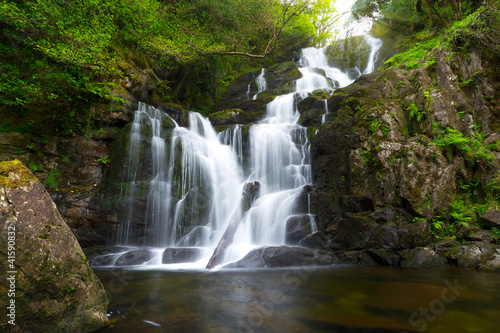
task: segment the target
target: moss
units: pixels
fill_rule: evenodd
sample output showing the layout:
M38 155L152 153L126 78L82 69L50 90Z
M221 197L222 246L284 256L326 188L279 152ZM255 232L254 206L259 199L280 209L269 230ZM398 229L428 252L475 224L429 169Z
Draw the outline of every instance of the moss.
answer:
M14 160L12 161L0 162L0 187L13 188L17 188L29 184L30 180L36 180L36 177L18 160Z

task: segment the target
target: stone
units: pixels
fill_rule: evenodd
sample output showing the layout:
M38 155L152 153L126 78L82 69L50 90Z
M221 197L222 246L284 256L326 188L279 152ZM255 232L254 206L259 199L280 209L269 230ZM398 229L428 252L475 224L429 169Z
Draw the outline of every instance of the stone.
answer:
M404 250L400 252L401 258L401 267L439 267L447 265L447 259L443 256L435 252L432 248L428 247L418 247L420 248L410 249Z
M458 267L465 268L476 268L492 259L495 254L495 249L487 242L474 242L461 246L458 250L456 256L456 260Z
M360 256L361 260L361 264L366 265L371 265L375 264L378 265L398 267L400 264L401 258L397 251L390 249L370 249L366 250L363 250Z
M301 239L298 244L299 246L313 249L326 250L329 248L327 241L326 243L325 241L323 233L319 231L310 234Z
M188 262L193 262L197 260L202 256L203 250L199 248L168 248L163 252L162 259L162 263L165 264L183 263Z
M327 265L333 264L336 260L333 256L322 252L301 247L279 246L269 246L253 250L242 259L236 262L224 266L224 268L268 268L285 267L304 266Z
M16 311L15 323L18 332L89 332L110 324L106 316L107 297L102 284L91 269L80 246L56 208L48 193L32 173L18 161L0 163L0 238L5 241L14 234L16 243L12 243L15 254L15 262L12 267L7 260L10 252L6 246L0 247L0 295L2 293L0 315L6 319L6 307L11 299L15 299ZM15 271L14 275L16 279L15 298L7 297L9 288L7 277L7 271ZM0 331L6 331L9 326L4 318L0 322Z
M288 218L286 222L286 226L285 243L291 245L296 245L304 238L312 232L311 223L311 217L308 215L295 215Z
M87 258L88 263L93 267L106 266L110 266L114 265L116 258L130 249L122 246L108 246L98 245L96 246L88 247L83 250Z
M497 249L492 259L491 259L485 263L480 265L478 269L482 271L496 272L500 272L500 250Z
M493 228L497 228L500 229L500 210L494 209L490 209L490 210L480 217L480 219L484 227L489 229Z
M154 257L154 253L152 251L145 249L135 250L129 251L123 254L117 258L115 262L115 266L126 266L141 265L146 263Z

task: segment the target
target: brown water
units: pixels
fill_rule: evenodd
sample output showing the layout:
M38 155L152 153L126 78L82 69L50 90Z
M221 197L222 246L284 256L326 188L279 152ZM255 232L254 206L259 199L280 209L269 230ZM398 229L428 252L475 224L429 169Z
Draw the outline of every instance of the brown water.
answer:
M352 333L413 332L446 333L477 332L491 333L500 332L500 274L479 272L472 270L444 268L434 269L398 269L386 267L338 267L327 269L288 269L270 270L174 271L151 270L147 271L96 271L108 292L110 299L108 310L112 324L98 333L180 332L291 332L295 333L326 332Z

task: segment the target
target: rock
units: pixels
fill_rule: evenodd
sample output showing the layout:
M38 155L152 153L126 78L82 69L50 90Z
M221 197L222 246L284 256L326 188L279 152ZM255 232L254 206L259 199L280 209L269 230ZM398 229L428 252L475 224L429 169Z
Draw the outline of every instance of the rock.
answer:
M200 245L202 243L205 229L207 227L203 226L197 226L186 235L181 238L177 243L176 245L182 247L191 247Z
M436 253L432 248L428 247L418 247L420 248L410 249L404 250L400 252L401 258L401 267L437 267L444 266L448 263L445 257Z
M484 231L481 231L477 232L472 235L465 235L463 238L467 241L483 241L490 242L490 243L494 241L494 238L492 234L488 232Z
M245 184L243 190L242 196L242 200L243 210L246 211L250 209L252 204L255 200L255 199L259 197L260 191L260 184L258 181L254 181Z
M193 262L197 260L202 256L203 250L199 248L167 248L163 253L162 259L162 263L165 264L183 263L188 262Z
M302 247L305 247L313 249L326 250L329 248L327 242L325 242L322 232L316 231L316 232L309 234L299 241L298 245Z
M335 250L357 250L370 247L373 245L366 242L371 236L374 229L373 225L367 217L359 216L352 216L347 219L342 219L338 222L332 244L332 248Z
M135 250L129 251L123 254L116 259L115 264L117 266L127 266L140 265L144 264L150 260L154 257L154 253L152 251L145 249L141 249L139 250Z
M130 249L122 246L106 246L98 245L96 246L88 247L83 250L87 258L89 265L96 267L103 266L110 266L114 265L116 258Z
M311 217L308 215L296 215L288 218L286 222L286 228L285 243L291 245L296 245L304 238L312 232L311 223Z
M8 262L7 246L0 247L0 293L7 296L9 287L6 273L11 270L16 279L16 298L2 297L0 315L6 318L6 308L10 300L15 300L16 310L15 324L19 332L86 332L96 330L109 324L106 314L107 298L102 284L92 271L77 241L60 215L47 192L37 179L18 161L0 163L0 237L5 240L15 234L15 244L11 243L15 252L15 262L12 268ZM0 331L7 330L8 324L3 318L0 324Z
M490 210L480 217L480 219L484 227L489 229L493 228L497 228L500 229L500 210L494 209L490 209Z
M480 265L478 269L482 271L499 272L500 272L500 250L497 249L492 259L491 259L485 263Z
M458 250L456 256L456 261L459 267L464 268L476 268L492 259L495 254L495 249L487 242L473 242L473 243L461 246Z
M397 251L389 249L370 249L368 250L363 250L360 256L360 264L365 265L380 265L398 267L400 264L401 258Z
M29 155L27 150L30 140L30 134L25 134L13 132L8 133L0 133L0 161L8 161L16 158L21 160L25 163L27 163L29 159Z
M301 266L324 265L331 265L336 260L333 256L325 253L301 247L277 246L269 246L253 250L242 259L236 262L224 266L224 268L267 268L286 267Z

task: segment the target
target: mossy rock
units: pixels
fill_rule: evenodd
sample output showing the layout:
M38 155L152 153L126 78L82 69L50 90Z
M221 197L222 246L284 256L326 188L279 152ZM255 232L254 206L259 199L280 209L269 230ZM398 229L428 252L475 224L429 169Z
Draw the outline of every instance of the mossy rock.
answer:
M86 332L98 329L109 324L106 314L107 298L102 284L90 268L76 239L60 215L50 196L29 170L18 161L1 163L2 173L2 183L0 187L0 237L5 240L15 234L15 263L9 263L7 259L9 250L6 246L0 248L0 259L3 266L0 272L0 294L7 295L10 287L7 272L14 271L16 281L15 296L10 298L2 297L0 315L5 318L7 306L14 299L16 308L15 324L19 332ZM0 332L12 327L3 319L0 323Z
M14 160L12 161L0 162L0 187L11 188L18 188L29 184L31 180L36 182L36 177L18 160Z

